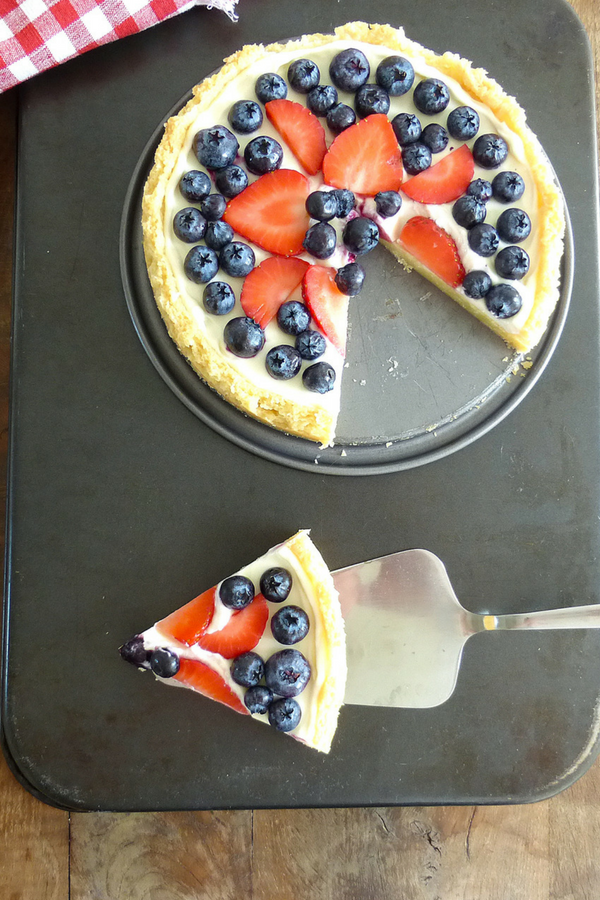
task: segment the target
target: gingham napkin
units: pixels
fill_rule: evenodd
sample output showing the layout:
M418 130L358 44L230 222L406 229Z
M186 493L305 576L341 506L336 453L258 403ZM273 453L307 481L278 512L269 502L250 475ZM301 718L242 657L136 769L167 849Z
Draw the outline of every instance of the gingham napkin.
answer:
M0 0L0 93L13 86L47 69L101 45L138 32L198 5L219 8L235 20L235 7L238 0L102 0L98 2L91 0Z

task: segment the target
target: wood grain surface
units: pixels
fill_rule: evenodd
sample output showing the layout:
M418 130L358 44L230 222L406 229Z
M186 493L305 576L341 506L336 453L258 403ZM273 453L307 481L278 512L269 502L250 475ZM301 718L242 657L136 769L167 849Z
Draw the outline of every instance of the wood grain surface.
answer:
M0 900L293 900L598 900L600 893L600 759L574 786L550 800L529 806L396 808L331 810L119 814L62 812L41 804L20 787L0 757ZM7 446L9 351L16 123L16 93L0 95L0 494L3 505ZM599 85L600 9L599 0L571 0L591 39Z

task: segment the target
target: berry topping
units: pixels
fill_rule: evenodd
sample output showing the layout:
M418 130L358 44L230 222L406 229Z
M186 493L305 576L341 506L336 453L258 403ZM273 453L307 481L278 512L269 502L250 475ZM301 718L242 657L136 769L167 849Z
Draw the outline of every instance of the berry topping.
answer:
M263 114L259 105L255 101L241 100L234 103L229 112L228 117L228 121L234 131L243 134L248 134L254 132L262 125L263 119Z
M272 702L268 709L269 724L276 729L282 732L286 733L291 731L299 725L302 715L300 706L297 701L290 698L284 698Z
M465 141L472 139L478 132L480 125L480 121L478 113L472 108L468 106L460 106L452 110L449 114L447 120L447 128L450 135L455 139Z
M367 58L363 52L357 49L350 48L341 51L332 59L329 69L329 76L338 89L348 92L354 92L368 81L370 70L370 66Z
M333 190L333 192L336 198L337 206L337 218L346 218L352 211L355 207L356 203L356 198L352 191L344 189Z
M489 312L499 318L510 318L518 313L522 305L522 300L520 295L516 289L510 285L506 284L499 284L492 287L486 295L485 300Z
M314 175L320 171L327 148L324 129L316 116L308 109L299 103L285 99L273 101L267 104L266 109L268 119L277 130L296 158L310 175Z
M294 697L301 693L305 688L311 676L311 668L309 662L300 651L293 649L285 649L272 655L265 663L265 680L267 685L273 693L282 697Z
M248 606L254 598L255 594L253 582L245 576L241 575L233 575L223 581L220 586L218 592L219 598L226 608L236 610L240 610Z
M204 172L197 170L192 170L185 173L181 178L179 184L179 188L180 192L185 199L191 202L198 202L208 195L211 190L211 182L209 176Z
M148 668L149 664L148 661L150 654L144 647L144 641L141 635L136 635L118 649L122 659L141 668Z
M502 240L508 243L520 243L528 237L531 231L531 222L526 212L520 209L515 208L511 208L502 212L497 221L496 227L499 235Z
M404 147L419 140L422 132L421 122L417 116L411 113L400 113L392 119L391 125L397 140L400 146Z
M332 390L335 383L335 370L328 362L320 361L306 368L302 375L302 380L305 388L317 393L324 394Z
M260 581L260 589L264 597L271 602L279 603L287 599L290 593L293 581L291 573L287 569L280 567L271 567L262 574Z
M304 639L308 633L309 629L309 621L308 616L304 610L299 607L292 605L287 605L279 610L273 616L271 620L271 630L273 635L278 642L287 645L292 645L297 643Z
M387 117L381 114L375 114L364 119L347 129L337 136L327 152L323 161L323 175L326 183L338 188L344 188L370 196L384 190L397 190L402 183L403 173L400 152L393 129Z
M365 271L360 264L355 262L346 265L338 270L335 276L335 282L339 290L344 294L350 296L355 296L359 294L363 286L365 275Z
M306 203L306 208L311 218L324 222L328 221L337 216L338 216L338 201L335 191L315 191L308 196Z
M327 124L334 135L337 135L352 125L356 123L357 119L356 114L353 108L343 103L338 103L327 112L326 118Z
M452 208L452 214L455 221L464 228L468 229L484 221L487 211L486 205L471 196L467 195L458 199L454 204Z
M264 135L255 138L247 144L244 150L244 159L250 172L256 175L263 175L274 171L281 166L283 158L283 150L279 142L272 138ZM276 101L279 102L288 102L286 101Z
M480 223L471 228L468 233L468 242L471 249L480 256L485 257L491 257L496 253L499 243L499 238L497 232L491 225L484 223Z
M424 172L412 178L402 186L403 192L412 199L425 204L438 204L450 202L459 198L464 193L472 178L474 170L474 163L472 155L467 145L463 146L447 155Z
M193 207L187 207L177 212L173 220L173 230L176 236L181 240L187 243L195 243L201 240L205 234L207 223L205 218L197 208Z
M202 214L207 221L216 221L222 218L227 205L225 197L219 193L214 193L202 200L200 206Z
M308 329L298 335L295 342L295 347L303 360L314 361L324 354L326 349L326 341L322 334L314 330Z
M440 113L445 110L449 103L450 99L450 93L445 83L436 78L427 78L419 83L415 88L413 94L414 104L419 111L427 115L435 115Z
M205 287L203 295L203 304L207 312L216 315L225 315L232 311L235 304L235 295L230 285L225 282L212 281Z
M477 164L484 168L489 169L497 168L504 162L508 155L508 147L505 140L498 135L493 134L484 134L477 138L473 147L473 155Z
M239 147L238 141L232 133L225 127L220 125L200 130L195 136L193 142L193 150L200 163L210 170L220 170L231 164L236 158Z
M227 347L234 355L243 358L251 358L257 355L263 347L265 342L264 330L252 319L245 317L237 317L230 320L226 325L224 331L224 340Z
M304 249L313 256L318 259L326 259L332 256L335 251L337 238L335 229L329 224L325 222L317 222L308 229L303 244Z
M378 215L384 218L392 217L400 210L402 203L401 195L395 191L387 191L376 194L374 198Z
M274 378L280 380L288 380L296 376L300 371L302 364L302 358L297 350L293 347L287 344L283 344L274 347L269 350L266 356L265 365L268 373Z
M178 673L180 666L180 660L177 654L166 648L158 648L152 652L149 658L150 667L153 673L159 677L164 678L170 678Z
M408 145L402 150L402 161L405 169L408 174L414 176L426 170L431 166L432 158L431 150L424 144L420 142L416 142Z
M498 253L495 259L495 265L496 271L501 278L505 278L511 280L520 280L528 273L530 261L528 254L521 248L517 246L507 246Z
M410 219L403 228L399 238L400 242L415 258L446 283L453 287L458 287L463 281L465 273L456 245L450 235L429 218L418 216Z
M197 284L209 282L217 272L219 267L219 260L215 251L207 247L199 246L195 246L187 254L184 261L184 270L188 279Z
M287 98L287 86L285 81L282 77L275 73L267 73L260 76L257 80L255 86L255 93L260 102L264 104L274 100Z
M525 189L525 184L523 179L518 173L511 171L504 171L497 174L492 181L491 190L495 199L502 203L511 203L517 201L523 196Z
M449 140L449 135L444 127L436 123L431 123L422 130L420 141L430 149L432 153L441 153L446 147Z
M220 252L219 259L221 267L228 276L232 277L245 277L252 271L255 265L255 255L251 247L241 242L233 241L224 246Z
M302 243L309 223L309 218L305 208L306 199L310 191L308 179L300 173L293 170L281 169L276 172L263 176L249 186L239 195L229 202L224 219L236 232L269 252L283 256L291 256L301 253L303 249Z
M244 169L236 165L230 165L216 174L215 185L222 195L228 198L233 198L243 191L248 186L248 177Z
M462 284L463 289L467 297L474 299L481 299L486 296L492 285L491 278L487 272L480 270L475 270L466 274Z
M156 627L159 632L189 646L197 642L205 632L214 614L215 596L215 589L211 588L200 595L157 623Z
M303 282L303 297L318 327L343 356L345 351L348 299L338 288L335 282L336 269L322 266L313 266L306 271Z
M320 78L320 72L318 67L313 61L306 59L298 59L291 63L288 69L287 76L291 87L299 93L306 94L313 88L318 85Z
M217 672L205 664L197 660L182 658L180 662L180 669L175 678L180 683L211 699L222 703L243 714L248 714L247 709L237 695Z
M355 99L355 108L360 119L372 114L387 114L390 107L390 98L388 93L382 88L377 85L371 84L365 84L358 89Z
M473 197L481 202L488 202L492 196L492 187L491 183L483 179L476 179L469 184L466 191L468 195Z
M310 313L307 307L303 303L294 300L283 303L280 307L277 313L277 319L280 329L285 333L294 336L296 336L306 330L310 323Z
M266 714L270 705L273 701L273 693L265 686L257 685L247 690L244 697L244 703L251 714L257 715Z
M331 85L318 85L309 91L307 98L307 105L311 112L320 117L326 116L327 112L338 102L338 97L337 90Z
M246 277L242 289L240 299L242 307L247 316L254 320L264 329L277 313L280 307L301 283L305 273L309 267L308 263L301 259L278 257L268 257Z
M264 661L256 652L248 651L236 657L233 661L230 669L232 678L235 683L248 688L258 685L264 674Z
M369 252L375 248L379 240L379 229L375 222L365 217L355 217L347 222L343 231L343 239L344 243L349 250L356 255L360 255Z
M379 85L386 90L390 96L401 96L409 91L414 81L414 70L412 64L405 58L398 56L389 56L380 62L377 68L376 75L376 80Z
M225 626L221 630L205 633L200 639L198 644L201 648L210 652L217 653L230 660L256 647L265 630L268 619L268 607L264 598L259 594L244 608L234 612Z
M234 232L230 225L222 221L208 222L208 224L205 235L205 242L208 247L216 251L221 250L227 244L233 240Z

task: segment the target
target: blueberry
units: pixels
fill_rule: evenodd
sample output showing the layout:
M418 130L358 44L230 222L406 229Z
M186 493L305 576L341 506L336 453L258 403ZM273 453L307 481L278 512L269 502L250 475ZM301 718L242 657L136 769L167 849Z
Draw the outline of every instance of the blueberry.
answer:
M342 293L348 296L355 296L359 294L363 286L365 275L365 271L361 265L356 263L350 263L338 269L335 277L335 281L338 288Z
M259 684L264 674L264 662L260 655L252 651L248 651L235 658L232 662L230 668L232 680L238 685L250 688Z
M164 678L171 678L179 671L180 665L180 661L177 654L166 648L157 648L150 656L149 661L152 672L159 677Z
M326 259L332 256L335 251L337 238L335 230L332 226L324 222L318 222L317 224L310 226L306 233L303 243L304 249L313 256L318 259Z
M280 643L286 645L292 645L297 643L304 639L308 633L309 629L309 618L305 611L299 607L292 605L287 605L274 614L271 619L271 631L275 639Z
M225 282L211 281L205 288L203 294L203 304L207 312L216 315L224 315L230 313L235 304L235 295L230 285Z
M206 220L214 222L222 218L226 208L227 203L225 197L219 193L212 193L202 201L200 205L201 211Z
M277 346L273 347L267 352L265 364L268 372L273 378L280 380L288 380L296 376L300 371L302 364L302 358L297 350L293 347L287 344Z
M488 273L482 270L475 270L467 273L462 283L463 290L467 296L472 299L481 299L486 296L492 285L491 279Z
M485 257L491 257L496 253L499 243L499 238L496 230L491 225L484 223L477 223L468 231L468 242L471 249L480 256Z
M390 107L390 99L389 95L382 87L372 84L365 84L358 89L355 98L355 106L357 114L361 119L373 114L383 114L387 115Z
M336 216L339 218L346 218L351 213L355 206L356 202L356 198L353 192L347 189L338 189L333 192L336 198L337 206L337 211Z
M391 190L377 193L374 198L378 215L382 217L387 218L396 215L400 209L402 204L402 197L398 192Z
M476 179L468 185L466 194L473 197L481 202L488 202L492 196L492 186L490 182L483 179Z
M198 202L208 195L211 189L211 182L209 177L205 172L197 170L192 170L185 173L181 178L179 184L179 188L180 192L185 199L191 202Z
M233 575L221 582L218 594L221 601L226 608L235 610L239 610L248 606L254 598L255 594L253 582L245 576L241 575Z
M148 668L150 654L144 647L144 641L141 635L136 635L119 648L120 656L126 661L141 668Z
M313 88L318 85L320 78L320 72L318 67L313 61L306 59L298 59L290 64L287 74L288 80L292 88L299 93L306 94Z
M472 108L468 106L458 106L449 113L447 120L447 129L450 135L456 140L467 141L476 136L480 126L480 121L478 113Z
M286 569L282 567L271 567L264 572L260 579L260 590L262 594L268 601L278 603L286 600L290 593L293 581L291 573Z
M363 52L357 49L350 48L340 51L332 60L329 69L330 78L338 89L349 92L355 92L360 87L367 82L370 72L370 66L367 58Z
M431 165L432 157L431 149L421 142L414 142L403 148L402 153L402 159L403 165L407 173L411 175L415 175L427 169Z
M422 132L422 127L420 121L417 116L411 113L400 113L392 119L391 124L398 142L400 146L404 147L419 140Z
M224 331L224 338L227 348L235 355L242 358L252 358L264 347L265 339L264 331L253 319L245 317L237 317L230 320L226 325Z
M237 165L230 165L217 173L215 183L218 190L227 198L233 198L243 191L248 186L248 177L244 169Z
M290 732L298 726L301 720L301 708L297 701L290 698L275 700L269 705L268 712L269 724L276 729L285 733Z
M308 329L296 337L295 347L303 360L314 361L324 354L326 347L326 341L322 334L314 330Z
M506 160L508 153L508 147L505 140L497 134L492 133L481 135L475 142L473 148L473 155L476 163L483 168L492 169L497 168Z
M173 220L173 230L176 236L182 241L189 243L196 243L202 239L206 231L207 223L205 218L197 208L193 207L187 207L177 212Z
M377 68L376 75L376 80L379 85L386 90L390 96L400 96L408 92L412 86L414 81L414 70L412 64L405 58L398 56L389 56L380 62Z
M224 246L219 255L219 260L221 267L228 276L235 277L244 277L250 273L254 267L255 263L255 255L251 247L242 242L232 241Z
M517 208L511 208L502 212L497 221L496 227L501 240L508 243L520 243L528 237L531 231L531 222L526 212Z
M288 93L286 82L282 77L275 73L266 73L258 77L255 86L255 93L260 102L264 104L273 100L286 98Z
M228 121L234 131L243 134L248 134L257 130L262 125L263 119L263 114L261 108L255 101L247 100L241 100L234 103L228 114Z
M279 308L277 315L277 321L282 331L289 335L295 336L306 330L309 327L311 315L307 307L301 302L292 300L283 303Z
M352 125L356 123L357 119L356 114L353 108L343 103L338 103L327 112L326 118L327 124L332 132L337 135Z
M208 169L215 170L220 170L231 164L237 156L239 145L234 135L224 126L217 125L211 128L204 128L196 134L193 141L193 149L200 163Z
M499 284L492 287L487 294L485 298L486 305L489 311L498 318L508 318L517 314L522 306L522 300L520 295L516 289L510 285L506 284Z
M491 186L494 198L502 203L511 203L517 201L522 197L525 190L525 184L523 179L518 173L511 171L502 171L495 176Z
M266 714L273 700L273 693L265 686L258 685L248 689L245 694L244 699L244 703L251 714L257 715Z
M195 246L187 254L184 261L184 270L188 279L197 284L206 283L210 281L218 271L219 265L219 260L215 251L207 247L201 246Z
M281 146L278 141L270 137L264 135L255 138L246 145L244 152L244 157L247 167L253 174L260 175L274 171L280 167L283 159L283 151Z
M468 229L479 223L483 222L487 213L487 209L485 205L473 197L468 195L459 198L454 204L452 208L452 215L456 222L463 227Z
M314 191L307 197L306 204L306 209L311 218L324 222L330 220L338 215L338 204L335 192L331 191Z
M501 278L505 278L511 280L519 280L523 278L528 271L530 262L528 254L521 248L517 246L507 246L498 253L495 259L495 265L496 271Z
M329 363L322 361L307 367L302 374L302 379L304 387L309 390L317 393L324 394L332 390L335 383L335 371Z
M439 79L435 78L427 78L419 83L415 88L413 94L413 100L416 107L420 112L429 115L435 115L444 111L448 105L450 100L450 94L446 84Z
M431 123L423 129L420 139L433 153L440 153L448 146L449 137L448 133L442 125L435 123Z
M306 686L311 676L311 668L309 662L300 651L293 649L286 649L275 653L265 662L265 680L268 688L281 697L294 697L301 693Z
M234 233L232 227L225 222L221 221L209 222L205 234L205 242L208 247L217 251L221 250L224 246L232 241Z
M329 110L337 104L338 100L337 90L331 85L317 85L308 92L307 99L307 106L314 114L320 117L326 116Z
M379 240L379 230L377 225L371 220L365 217L355 217L347 222L344 228L343 235L343 241L347 248L354 254L359 255L366 253L372 250L376 247Z

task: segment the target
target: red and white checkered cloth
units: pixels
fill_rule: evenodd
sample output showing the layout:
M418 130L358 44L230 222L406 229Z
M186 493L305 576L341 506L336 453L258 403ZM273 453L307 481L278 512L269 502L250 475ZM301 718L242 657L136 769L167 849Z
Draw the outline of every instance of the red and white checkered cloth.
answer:
M143 30L198 5L220 8L234 20L236 0L99 0L0 0L0 93L5 90L47 69L101 45Z

